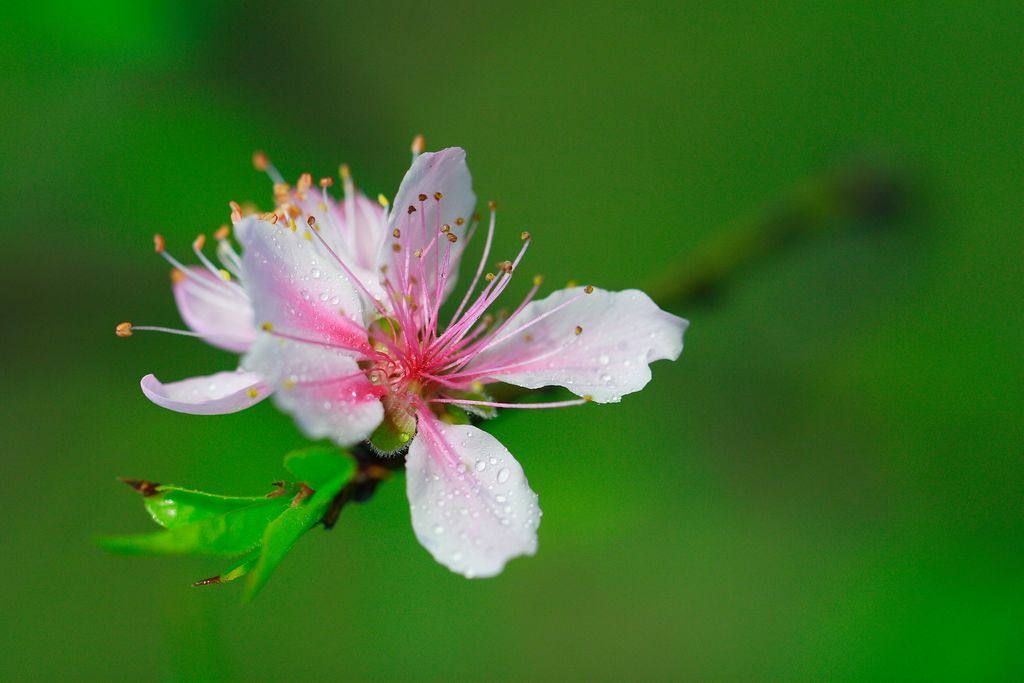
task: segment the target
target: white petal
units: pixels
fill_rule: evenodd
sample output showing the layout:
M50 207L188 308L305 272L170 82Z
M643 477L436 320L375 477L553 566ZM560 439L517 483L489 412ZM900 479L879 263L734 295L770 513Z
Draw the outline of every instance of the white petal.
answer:
M249 348L256 336L252 305L242 289L230 286L203 267L192 267L188 269L193 276L215 286L209 287L198 283L191 277L181 278L171 286L181 317L190 329L204 336L204 340L213 345L229 351L244 352Z
M283 411L293 416L306 435L313 439L328 438L341 445L349 445L367 438L383 419L383 408L380 401L382 389L371 384L348 352L296 342L262 334L243 360L243 367L259 373L275 391L275 403Z
M643 292L636 290L610 292L595 288L589 295L580 287L557 291L542 300L529 303L499 337L510 334L508 338L484 349L467 367L468 371L480 372L480 380L497 380L529 388L537 388L550 385L562 386L582 397L588 395L598 402L616 402L625 394L641 390L651 379L650 363L659 359L677 359L683 349L683 335L688 325L686 320L663 311ZM561 309L526 327L528 323L571 301Z
M288 228L247 217L242 223L248 226L235 234L245 235L241 239L244 248L242 276L253 305L257 328L270 322L275 330L309 339L355 348L366 348L363 314L363 301L357 288L336 261L318 242L307 225L301 224L294 233Z
M400 230L400 239L389 237L382 246L378 259L378 266L387 265L391 273L404 266L407 253L414 253L418 248L425 251L438 234L440 226L447 224L459 240L452 245L446 238L439 239L435 247L440 245L442 257L446 249L451 248L451 258L444 295L448 295L455 284L459 259L465 244L465 237L476 200L472 187L472 181L465 159L465 151L460 148L448 148L437 152L420 154L415 160L403 179L394 201L388 224L388 236L396 228ZM424 273L412 273L428 285L436 283L437 260L435 251L423 259ZM391 249L394 243L400 244L402 251L396 253ZM434 198L437 192L443 194L440 202ZM421 194L428 198L424 201L418 200ZM415 208L415 212L410 214L409 207Z
M261 401L270 394L270 389L257 373L240 371L217 373L213 375L196 377L163 385L152 373L141 379L141 390L151 401L165 408L183 413L202 415L226 414L240 411Z
M412 522L416 536L438 562L469 578L493 576L500 573L508 560L521 555L534 555L537 545L537 529L541 515L537 496L530 488L520 465L506 448L491 435L473 426L443 424L432 416L420 414L418 433L410 445L406 463L407 490L411 508Z

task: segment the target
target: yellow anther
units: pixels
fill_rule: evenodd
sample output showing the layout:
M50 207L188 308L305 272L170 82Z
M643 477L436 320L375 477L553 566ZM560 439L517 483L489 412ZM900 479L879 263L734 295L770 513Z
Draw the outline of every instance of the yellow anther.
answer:
M578 285L577 281L573 280L569 280L566 284L566 288L573 288L577 286Z
M588 394L582 397L584 401L589 402L593 401L593 396Z
M249 397L254 399L258 397L259 393L257 389L255 388L250 388L247 390L247 394Z
M312 233L308 231L304 231L304 238L309 241L312 241L313 237Z
M530 239L531 235L528 231L523 231L521 234L521 240L525 241Z
M332 187L334 183L333 178L329 177L324 177L319 180L319 184L321 188L325 188Z
M411 150L413 154L421 154L423 151L425 146L425 142L424 138L422 134L417 134L414 138L411 145Z
M461 217L457 217L455 221L456 225L460 226L464 224L465 223L465 219Z
M427 200L427 195L422 193L421 192L418 196L419 201L421 201L422 202Z
M458 238L457 234L451 233L447 233L447 238L450 243L454 243L457 242Z
M397 243L393 243L395 244L392 244L392 251L396 253L400 252L401 250L401 245Z
M435 200L439 201L443 198L443 194L440 192L435 192L433 196L434 196Z
M582 334L583 330L584 329L580 326L576 326L575 329L575 333L577 336Z
M205 245L206 238L204 234L199 234L193 242L193 249L198 250L202 250Z
M594 287L591 285L587 285L584 290L586 294L590 294L594 292Z
M377 200L380 205L381 206L386 209L389 205L389 201L385 195L381 193L382 194L378 194Z
M270 322L265 322L261 325L261 329L266 332L271 332L273 329L273 324Z
M347 163L342 163L339 167L339 175L343 181L347 181L351 178L351 174L350 169Z
M283 388L287 391L291 391L295 389L297 383L294 379L288 378L283 382Z
M512 273L513 267L511 261L506 260L496 264L496 268L497 268L508 274Z
M182 282L186 277L185 273L175 268L171 270L170 275L171 282L176 284Z
M226 225L221 225L219 229L214 233L214 236L219 242L228 238L230 234L230 228Z
M225 269L219 269L219 273L222 279L227 282L231 282L231 276L230 272Z
M414 254L417 258L421 258L422 256L422 249L416 249L414 253Z
M122 322L115 327L115 334L119 337L128 337L132 336L132 324L129 322Z
M448 224L443 224L440 229L442 233L449 233L452 227Z
M309 189L312 185L312 174L307 172L300 175L296 188L297 192L302 193Z
M485 276L485 280L489 282L494 280L495 276L493 273L487 273Z
M534 276L533 281L534 286L538 286L538 287L542 284L544 279L543 275L538 274Z
M395 238L397 239L401 237L401 233L399 228L394 228L392 233Z

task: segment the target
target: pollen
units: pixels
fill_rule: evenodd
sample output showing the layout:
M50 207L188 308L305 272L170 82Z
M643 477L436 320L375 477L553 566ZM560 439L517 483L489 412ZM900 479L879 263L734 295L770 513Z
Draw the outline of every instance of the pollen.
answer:
M122 322L115 327L115 334L119 337L128 337L132 336L132 324L129 322Z
M163 236L159 234L154 234L153 238L154 246L156 253L163 253L165 249L165 242Z
M273 329L273 324L270 322L265 322L261 325L261 329L266 332L271 332Z
M433 196L435 200L439 201L443 198L443 194L440 192L435 192Z
M250 388L247 390L247 394L249 397L254 399L258 397L259 391L255 388Z
M399 228L394 228L393 232L392 233L395 238L398 239L401 237L401 233Z
M580 326L576 326L574 331L577 336L581 335L584 329Z
M305 231L303 236L306 240L311 241L312 241L313 237L312 233L308 231Z

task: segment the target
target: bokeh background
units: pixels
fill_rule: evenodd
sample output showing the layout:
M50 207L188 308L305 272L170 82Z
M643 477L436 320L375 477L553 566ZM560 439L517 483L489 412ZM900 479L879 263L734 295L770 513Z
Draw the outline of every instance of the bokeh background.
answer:
M380 3L7 2L0 41L0 196L8 213L2 229L3 486L0 680L398 680L1011 681L1024 679L1024 574L1022 570L1024 154L1024 10L1019 3L903 2ZM96 549L92 536L150 529L137 497L114 480L120 474L238 494L260 493L281 474L280 456L305 440L268 402L240 415L200 418L172 414L145 401L136 383L148 371L172 379L229 368L235 359L193 340L156 335L115 338L115 322L178 325L164 263L152 253L150 235L159 230L180 256L195 235L227 221L227 200L270 202L269 182L249 166L252 149L264 148L288 177L330 175L346 160L367 192L393 195L420 131L430 148L467 147L478 196L501 201L499 252L513 249L523 228L536 237L526 265L556 285L573 277L613 289L639 286L668 291L707 255L724 262L701 295L672 304L693 323L680 362L656 364L650 387L614 406L509 414L487 425L521 460L545 511L537 557L512 562L500 579L468 582L436 564L412 537L402 479L387 483L367 505L347 507L336 530L310 532L253 605L239 605L240 586L191 589L189 583L225 568L220 560L123 558ZM822 180L853 162L898 177L872 210L825 211L810 234L738 257L762 229L816 204Z

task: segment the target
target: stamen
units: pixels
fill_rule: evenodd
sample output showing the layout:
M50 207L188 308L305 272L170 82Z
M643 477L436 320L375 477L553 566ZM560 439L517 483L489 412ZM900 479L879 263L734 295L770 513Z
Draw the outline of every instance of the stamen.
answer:
M579 399L554 402L538 403L506 403L487 401L469 400L453 398L435 398L428 401L434 403L468 405L497 408L524 409L544 409L569 407L581 405L591 402L593 399L591 395L586 395Z
M266 172L274 183L283 183L284 179L270 161L266 154L261 150L256 150L253 154L252 161L254 168L259 171Z
M411 146L411 150L414 161L423 151L425 146L425 142L424 138L422 134L417 134L413 140Z

